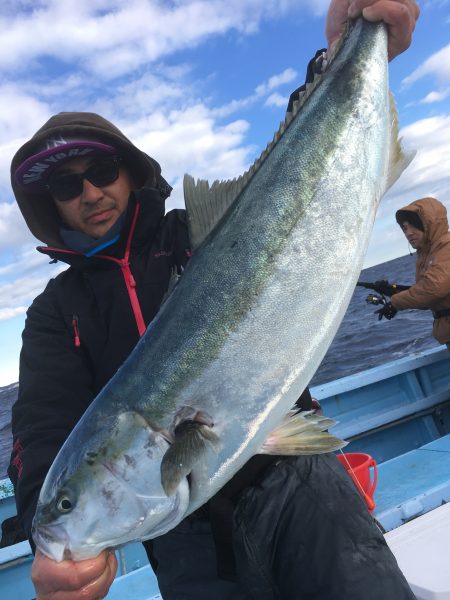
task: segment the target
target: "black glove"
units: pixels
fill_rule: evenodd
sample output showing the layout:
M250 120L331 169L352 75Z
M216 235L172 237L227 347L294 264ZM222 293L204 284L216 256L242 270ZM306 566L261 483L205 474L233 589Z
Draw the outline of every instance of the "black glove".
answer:
M391 302L387 302L381 309L377 310L374 314L378 314L378 320L380 321L384 317L388 320L390 320L394 318L398 311L397 310L392 304Z
M391 284L386 280L379 280L374 282L372 289L384 295L391 296L399 292L407 290L411 287L410 286L398 284L395 283Z
M390 295L391 289L392 287L387 280L376 280L373 285L373 289L380 293L384 295Z

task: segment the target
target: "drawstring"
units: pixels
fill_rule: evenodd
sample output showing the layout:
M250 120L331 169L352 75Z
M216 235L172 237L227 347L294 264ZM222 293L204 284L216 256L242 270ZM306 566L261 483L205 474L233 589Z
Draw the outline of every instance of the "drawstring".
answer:
M136 289L136 282L130 268L129 258L131 251L131 245L138 217L140 205L137 204L127 241L125 250L124 259L119 259L106 255L97 254L97 258L108 260L117 264L120 266L126 285L129 298L140 337L145 333L146 327Z
M74 333L74 343L75 347L79 348L81 344L79 335L78 318L76 315L73 315L72 320L72 325Z

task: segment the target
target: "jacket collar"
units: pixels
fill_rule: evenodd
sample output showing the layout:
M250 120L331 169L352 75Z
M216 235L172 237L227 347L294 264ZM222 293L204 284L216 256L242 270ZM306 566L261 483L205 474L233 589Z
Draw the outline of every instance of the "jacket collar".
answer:
M124 225L117 242L107 247L97 255L95 254L91 257L87 257L81 253L67 248L57 248L46 246L37 247L38 251L49 256L56 261L61 261L80 269L94 268L104 264L102 257L108 256L117 260L123 259L128 245L134 250L153 238L165 211L164 200L158 189L145 187L139 190L136 194L132 193L129 202Z

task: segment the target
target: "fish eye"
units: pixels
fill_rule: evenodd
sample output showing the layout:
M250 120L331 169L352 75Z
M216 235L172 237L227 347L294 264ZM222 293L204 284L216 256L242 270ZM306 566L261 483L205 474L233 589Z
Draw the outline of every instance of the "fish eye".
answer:
M71 511L73 509L73 505L71 500L67 494L65 494L60 496L58 500L56 505L59 512L63 513L67 513Z

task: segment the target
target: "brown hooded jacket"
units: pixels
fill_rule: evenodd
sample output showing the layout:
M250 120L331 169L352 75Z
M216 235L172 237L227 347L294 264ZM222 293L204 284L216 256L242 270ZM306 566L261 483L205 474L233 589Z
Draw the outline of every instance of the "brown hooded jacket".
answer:
M441 202L431 196L415 201L401 210L414 212L418 215L424 227L424 243L417 251L416 264L416 283L407 290L393 295L391 301L394 307L399 310L410 309L422 309L427 308L433 311L441 311L450 308L450 235L446 208ZM444 344L450 342L450 316L442 316L435 319L433 325L433 335L437 341Z

